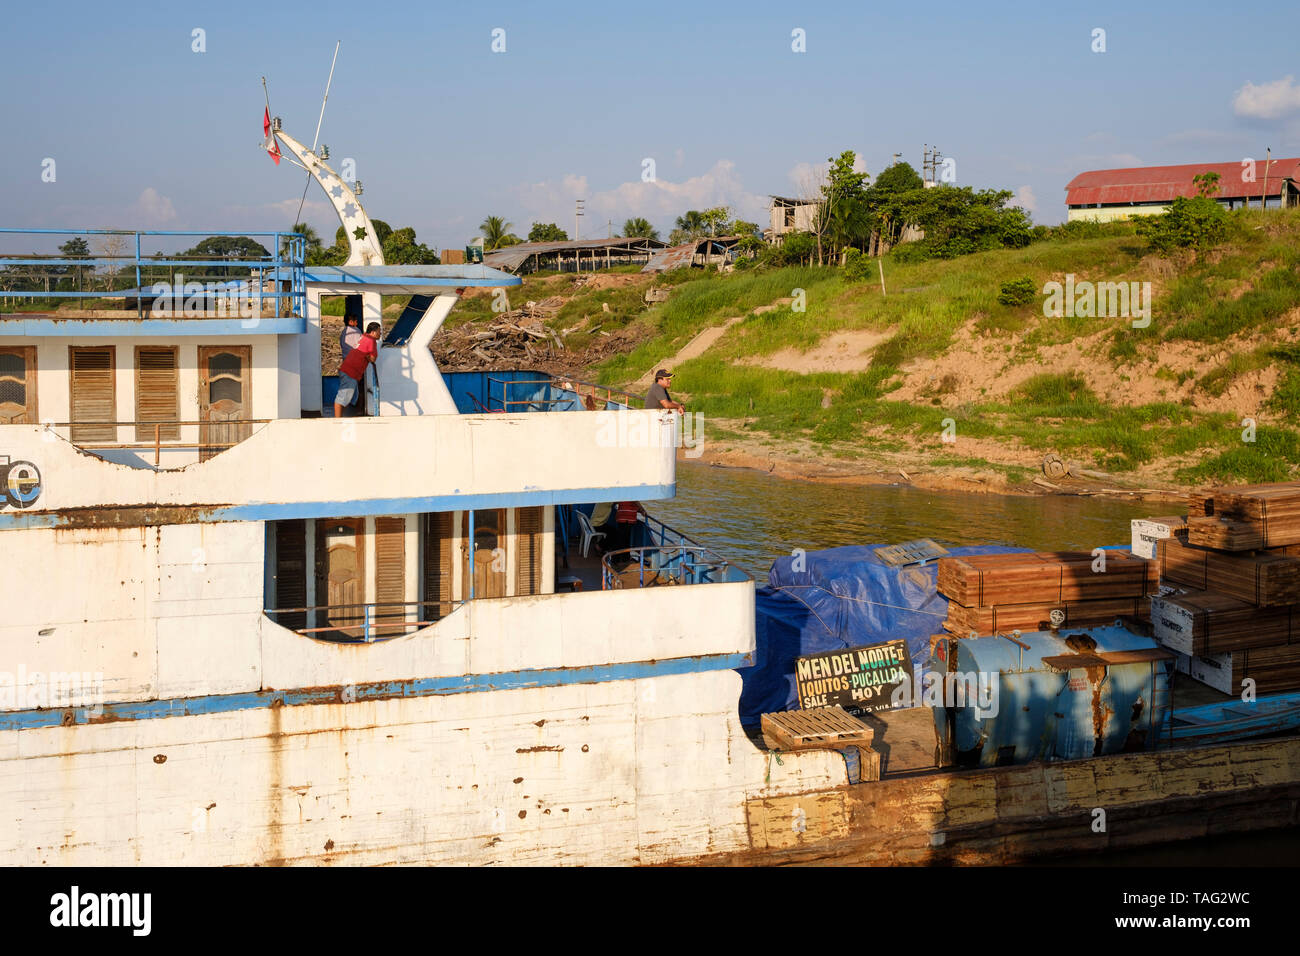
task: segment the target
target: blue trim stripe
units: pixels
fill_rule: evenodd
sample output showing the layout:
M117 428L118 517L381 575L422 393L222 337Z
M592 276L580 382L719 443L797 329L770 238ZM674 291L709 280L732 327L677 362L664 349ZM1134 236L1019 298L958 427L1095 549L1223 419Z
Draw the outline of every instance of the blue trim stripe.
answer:
M652 678L741 668L752 665L751 653L731 653L635 662L605 664L571 668L530 669L512 672L376 682L356 685L345 695L344 685L284 690L263 690L239 693L106 704L98 714L87 708L28 710L0 714L0 730L24 730L71 725L82 725L228 713L264 708L342 703L348 697L353 702L555 687Z
M240 336L282 334L303 334L306 330L306 319L299 317L263 317L254 325L246 325L251 319L230 318L150 319L81 319L13 318L6 316L0 320L0 336L57 337L86 336L110 337L159 336Z
M461 510L577 504L622 500L661 500L675 496L675 483L618 487L542 490L480 494L457 494L423 497L362 499L287 503L255 503L222 506L192 505L193 516L190 522L177 521L176 514L183 506L164 506L170 515L167 524L286 520L304 518L410 514ZM0 509L0 531L59 528L68 525L80 526L81 522L62 512L28 512ZM120 505L120 510L130 512L136 506Z

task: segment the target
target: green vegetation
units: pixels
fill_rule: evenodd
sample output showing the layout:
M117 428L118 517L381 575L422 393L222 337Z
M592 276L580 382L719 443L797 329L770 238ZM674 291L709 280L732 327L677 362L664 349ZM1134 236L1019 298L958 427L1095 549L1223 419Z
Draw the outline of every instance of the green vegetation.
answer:
M1009 306L1026 305L1033 301L1038 294L1038 285L1032 277L1023 277L1002 283L997 299L999 303Z
M649 221L641 217L627 219L622 228L622 237L639 237L659 240L659 234Z
M565 241L569 239L567 232L554 223L533 223L527 238L527 242L561 241Z
M1171 479L1191 483L1295 477L1300 471L1300 345L1291 344L1300 326L1300 210L1249 210L1228 214L1225 239L1212 256L1156 258L1139 236L1140 224L1077 222L1035 231L1029 244L946 259L912 261L897 248L883 260L888 295L882 298L873 261L859 252L845 257L845 267L816 266L816 234L789 235L783 250L803 258L765 258L729 275L690 269L660 276L654 284L673 286L672 298L630 318L646 335L634 352L605 361L594 374L605 384L626 385L675 352L702 330L743 315L704 355L675 367L677 389L711 419L745 421L744 436L811 442L833 455L852 457L885 448L933 448L936 461L959 461L938 439L944 419L954 419L958 438L988 439L1037 454L1050 450L1119 475L1159 463ZM937 359L971 338L1030 368L1045 350L1097 335L1093 360L1109 377L1155 379L1175 397L1136 405L1093 378L1088 368L1031 375L1014 388L994 386L960 404L952 375L900 393L917 360ZM1038 290L1068 274L1094 282L1152 282L1154 289L1151 326L1135 329L1127 317L1044 317ZM872 335L871 366L867 371L800 373L762 364L763 358L788 349L806 352L833 334L856 331ZM1210 409L1243 375L1276 367L1278 384L1261 411L1255 442L1243 440L1242 414ZM803 300L754 316L754 308L797 295Z
M1181 248L1207 249L1223 240L1226 234L1228 214L1220 204L1208 196L1202 195L1194 198L1176 197L1164 214L1142 217L1137 223L1137 233L1147 239L1153 249L1162 252L1168 252Z

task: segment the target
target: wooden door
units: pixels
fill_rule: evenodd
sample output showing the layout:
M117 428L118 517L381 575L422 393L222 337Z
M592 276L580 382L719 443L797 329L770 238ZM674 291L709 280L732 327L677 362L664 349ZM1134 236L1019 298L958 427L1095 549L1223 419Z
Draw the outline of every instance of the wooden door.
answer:
M229 447L247 438L252 427L239 421L250 419L251 346L200 346L198 350L199 378L200 461L207 460Z
M318 636L325 639L358 638L363 636L365 592L365 520L361 518L318 519L316 533L316 627L340 627L340 633L319 632Z
M38 424L37 403L36 348L27 346L13 347L0 347L0 424Z
M468 599L470 595L469 580L474 580L473 594L476 599L506 596L505 521L504 508L474 511L474 541L469 541L469 512L463 514L462 537L466 543L463 549L464 554L463 599Z

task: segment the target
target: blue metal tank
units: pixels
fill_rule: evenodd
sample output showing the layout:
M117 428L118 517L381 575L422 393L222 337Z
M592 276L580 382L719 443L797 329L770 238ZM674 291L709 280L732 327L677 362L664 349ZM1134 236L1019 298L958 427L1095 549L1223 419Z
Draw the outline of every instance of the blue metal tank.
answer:
M932 675L945 675L942 687L932 676L933 691L922 699L933 706L942 760L960 765L985 767L1058 759L1076 759L1151 748L1169 736L1170 697L1169 688L1173 656L1150 639L1136 635L1119 625L1094 628L1072 628L972 638L941 637L935 640L930 665Z

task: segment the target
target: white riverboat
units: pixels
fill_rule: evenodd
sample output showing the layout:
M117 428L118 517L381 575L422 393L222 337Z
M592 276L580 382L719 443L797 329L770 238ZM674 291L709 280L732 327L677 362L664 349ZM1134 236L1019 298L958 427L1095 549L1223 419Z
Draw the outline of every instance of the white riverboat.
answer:
M107 233L114 255L68 257L51 251L55 242L92 233L0 233L0 265L52 274L135 270L134 307L0 313L0 553L5 568L0 636L0 801L0 861L7 864L656 863L747 850L749 801L847 784L846 760L831 750L774 759L739 726L740 667L754 652L754 584L747 575L646 515L626 567L603 566L567 522L583 504L670 498L675 492L677 414L630 408L610 394L520 374L460 385L484 411L467 411L433 361L428 344L465 288L518 286L518 278L479 265L385 266L361 203L318 155L277 130L277 136L324 185L348 230L354 256L343 267L305 267L301 237L264 235L269 255L199 261L141 251L212 234ZM367 321L379 319L384 294L417 296L378 348L369 416L332 417L332 368L321 368L322 299L353 295ZM216 290L150 287L151 276L211 269L243 277ZM54 282L51 298L107 298Z

